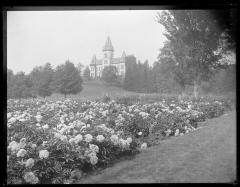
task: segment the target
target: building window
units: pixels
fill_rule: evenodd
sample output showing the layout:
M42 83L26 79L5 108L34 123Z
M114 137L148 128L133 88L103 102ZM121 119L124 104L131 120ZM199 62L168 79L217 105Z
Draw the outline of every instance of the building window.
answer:
M104 60L104 64L107 64L108 63L107 60Z
M124 64L122 64L121 67L121 69L124 69Z
M104 57L107 58L107 54L105 52Z

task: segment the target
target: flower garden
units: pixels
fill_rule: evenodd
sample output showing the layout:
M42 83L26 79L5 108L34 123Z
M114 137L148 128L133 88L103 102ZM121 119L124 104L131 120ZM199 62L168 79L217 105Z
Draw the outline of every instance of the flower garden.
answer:
M165 139L171 136L182 136L195 130L198 128L198 122L211 118L217 117L221 115L226 111L231 109L232 101L228 99L201 99L197 101L193 101L189 99L181 100L174 98L164 98L159 101L149 103L133 102L127 102L122 99L98 101L79 101L71 99L60 101L53 101L40 99L30 100L32 99L17 100L9 99L7 103L7 184L56 184L60 183L69 184L80 180L84 177L94 171L105 168L119 159L128 156L133 156L153 145L160 143L162 139Z

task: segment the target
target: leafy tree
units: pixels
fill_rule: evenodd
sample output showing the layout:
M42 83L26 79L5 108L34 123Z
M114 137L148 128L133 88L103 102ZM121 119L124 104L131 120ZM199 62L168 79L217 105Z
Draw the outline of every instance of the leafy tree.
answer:
M123 84L124 89L132 91L135 91L137 86L136 87L137 72L137 68L136 57L133 55L128 55L130 56L126 56L126 69L125 76Z
M110 83L116 83L118 79L117 74L117 68L114 66L106 66L103 70L102 74L102 78L105 82Z
M33 84L32 89L32 95L34 96L38 95L45 98L46 96L50 96L52 94L53 90L52 86L53 76L54 71L50 63L47 63L43 66L39 66L34 68L29 75L29 77Z
M54 81L52 82L52 86L56 92L63 94L64 94L65 99L68 94L75 94L79 93L82 89L82 79L77 68L74 65L74 64L69 61L66 61L66 63L62 65L57 66L56 70L54 74Z
M53 80L53 70L50 63L46 63L44 67L42 69L41 76L39 80L38 89L38 95L43 97L45 98L46 96L50 96L52 93L52 84L51 84Z
M194 95L196 99L198 96L198 88L202 81L209 80L213 73L215 69L225 67L219 61L222 55L224 46L224 36L222 32L217 28L217 21L211 17L210 12L203 10L172 10L170 11L163 11L163 14L159 16L158 22L164 26L166 30L165 36L169 41L170 49L174 57L175 62L179 67L176 75L181 79L179 80L184 80L185 75L187 75L188 84L190 83L194 85Z
M7 69L7 96L8 98L12 98L14 94L13 91L13 89L15 78L13 71L9 69Z
M91 79L90 75L90 71L89 66L87 66L84 71L83 76L86 80L90 80Z

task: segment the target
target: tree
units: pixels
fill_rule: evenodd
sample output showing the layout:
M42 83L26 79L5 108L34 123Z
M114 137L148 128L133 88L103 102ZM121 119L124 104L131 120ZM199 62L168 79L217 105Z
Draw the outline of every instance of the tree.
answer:
M74 64L69 61L66 61L66 63L62 65L57 66L56 70L54 74L54 81L52 82L52 86L56 92L63 94L64 94L65 99L68 94L75 94L79 93L82 89L82 79L77 68L74 65Z
M110 83L117 83L118 78L117 75L117 68L114 66L106 66L103 70L102 74L102 78L105 82Z
M15 78L13 71L9 69L7 69L7 96L8 98L12 98L14 94L13 91L13 89Z
M86 80L90 80L91 76L90 78L90 71L89 66L87 66L84 71L83 76Z
M84 66L80 61L77 66L78 72L79 70L80 76L82 73L82 69L83 71Z
M137 72L137 68L136 57L133 55L128 55L130 56L126 56L126 69L123 85L124 89L132 91L135 91L137 86L136 87Z
M41 76L39 81L38 90L38 95L43 97L45 98L46 96L50 96L52 93L52 84L51 84L53 80L53 70L50 63L46 63L44 67L42 69Z
M34 68L29 75L29 77L33 84L32 89L32 95L34 96L38 95L45 98L46 96L50 96L51 95L53 91L52 84L54 71L52 68L51 64L48 62L43 66L39 66Z
M158 21L160 23L165 27L166 31L165 36L169 41L170 49L174 57L173 61L174 60L178 66L176 75L182 80L187 80L187 84L194 84L194 90L193 94L196 99L198 96L198 89L201 82L207 80L212 76L215 69L225 67L219 61L224 51L224 35L217 27L217 21L211 17L210 12L203 10L172 10L170 11L164 11L162 15L159 14ZM185 74L187 77L185 79Z

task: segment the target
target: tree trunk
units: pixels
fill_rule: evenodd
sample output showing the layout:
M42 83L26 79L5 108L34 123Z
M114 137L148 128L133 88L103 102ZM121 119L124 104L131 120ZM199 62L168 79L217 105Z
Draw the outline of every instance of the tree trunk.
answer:
M64 94L64 98L66 99L66 94Z
M187 87L183 84L179 86L181 86L181 88L179 98L179 100L182 100L185 96L185 87Z
M199 86L197 81L195 79L194 84L194 88L193 93L194 91L193 95L194 93L194 99L197 100L198 98L198 93L199 95L198 90Z

